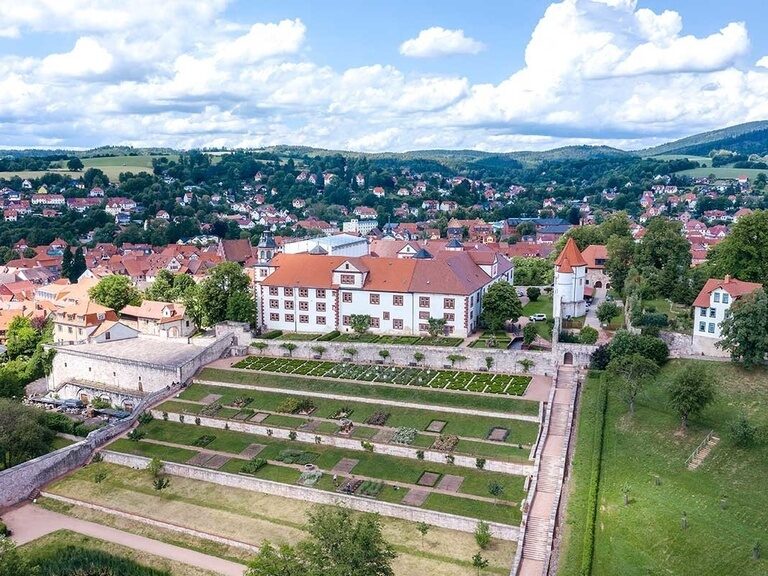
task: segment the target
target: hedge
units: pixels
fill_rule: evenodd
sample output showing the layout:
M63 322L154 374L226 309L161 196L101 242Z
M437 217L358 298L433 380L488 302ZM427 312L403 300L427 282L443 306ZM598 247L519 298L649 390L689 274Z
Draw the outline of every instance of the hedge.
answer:
M607 404L607 387L603 378L601 378L598 404L596 412L597 424L595 431L595 439L593 445L587 514L587 518L584 535L582 553L581 576L591 576L593 561L596 517L598 504L599 486L602 462L602 452Z
M318 341L330 341L340 336L340 332L336 330L330 332L323 335L316 339Z
M275 339L283 335L283 331L281 330L271 330L261 335L262 340L263 339L270 340Z

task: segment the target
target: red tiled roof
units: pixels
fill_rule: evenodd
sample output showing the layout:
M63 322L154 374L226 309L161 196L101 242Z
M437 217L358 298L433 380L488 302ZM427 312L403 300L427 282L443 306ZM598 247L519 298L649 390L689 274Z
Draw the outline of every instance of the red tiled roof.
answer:
M565 246L555 262L560 272L572 272L573 267L586 266L586 263L573 238L568 238Z
M590 245L585 248L583 252L581 252L583 258L586 262L587 268L600 269L604 268L604 264L597 264L595 260L607 260L608 256L607 251L607 247L604 245Z
M727 277L724 279L708 279L704 286L693 303L694 307L710 307L710 293L717 289L721 288L729 294L734 301L742 296L753 292L763 286L759 283L747 282L733 278Z

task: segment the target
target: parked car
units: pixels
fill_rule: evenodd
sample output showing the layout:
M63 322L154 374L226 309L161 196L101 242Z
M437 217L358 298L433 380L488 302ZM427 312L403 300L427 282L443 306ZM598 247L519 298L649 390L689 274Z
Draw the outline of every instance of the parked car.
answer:
M539 321L546 321L547 318L545 313L538 313L530 316L529 315L529 320L534 322Z

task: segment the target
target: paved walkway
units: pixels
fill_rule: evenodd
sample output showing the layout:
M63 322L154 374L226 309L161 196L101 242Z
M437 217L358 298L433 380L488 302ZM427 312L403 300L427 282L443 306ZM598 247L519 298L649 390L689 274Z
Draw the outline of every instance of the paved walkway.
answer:
M521 576L545 576L552 542L550 536L554 528L555 514L558 503L565 462L567 444L571 431L568 425L568 418L572 400L572 390L576 386L577 370L571 366L561 366L558 371L556 382L556 388L551 411L549 428L542 452L536 486L527 523L521 560L517 574Z
M216 557L200 553L193 550L172 545L99 524L67 516L30 504L26 504L5 514L3 518L8 527L13 533L12 538L19 546L58 530L68 530L98 539L125 546L136 550L193 566L224 576L242 576L246 566Z

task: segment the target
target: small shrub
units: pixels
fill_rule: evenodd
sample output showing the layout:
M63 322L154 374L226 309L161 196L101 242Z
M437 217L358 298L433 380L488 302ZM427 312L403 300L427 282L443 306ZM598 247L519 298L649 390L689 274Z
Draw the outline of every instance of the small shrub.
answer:
M598 338L598 331L594 328L590 326L584 326L580 331L579 335L579 339L580 343L585 344L591 345L596 343Z
M728 433L730 440L737 446L744 448L751 447L755 442L757 435L757 428L751 424L745 415L741 414L737 419L730 423Z
M405 427L399 427L395 432L393 436L391 441L396 444L407 445L411 445L414 441L417 435L417 430L413 428Z
M288 435L289 439L293 441L296 440L297 436L297 434L295 430L291 430Z
M163 490L169 486L170 482L169 478L162 476L163 477L158 477L153 480L153 486L155 490L159 491Z
M474 535L477 545L483 550L487 549L490 544L491 540L491 536L489 524L483 521L478 522Z
M370 442L362 440L361 442L361 446L365 451L373 453L374 449L374 445Z
M148 424L154 420L154 418L151 412L145 411L139 416L137 420L140 425Z
M263 467L267 464L267 460L263 458L255 457L250 460L242 465L241 472L245 474L254 474Z
M132 441L137 442L144 438L147 434L145 432L137 428L133 429L129 434L128 432L127 438Z
M104 481L108 477L108 473L104 470L99 470L94 476L94 482L98 484L99 484Z
M537 301L541 294L541 290L537 287L531 286L526 289L526 294L530 301L533 302Z
M453 454L448 454L445 456L446 464L451 465L453 465L455 461L455 458Z
M167 411L163 411L162 413L162 417L164 421L168 421L168 413Z
M425 455L423 450L417 450L416 455L417 459L420 460L424 460L424 457Z
M103 457L102 453L98 452L95 452L92 457L91 462L94 463L98 463L103 461Z
M201 420L200 417L195 417L195 419L194 421L196 425L200 425L201 424Z
M476 468L483 470L485 466L486 462L486 458L477 458L476 461Z
M183 414L180 414L179 417L179 422L183 424L185 419Z

